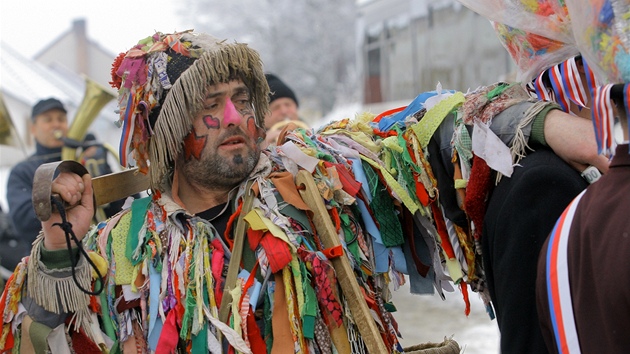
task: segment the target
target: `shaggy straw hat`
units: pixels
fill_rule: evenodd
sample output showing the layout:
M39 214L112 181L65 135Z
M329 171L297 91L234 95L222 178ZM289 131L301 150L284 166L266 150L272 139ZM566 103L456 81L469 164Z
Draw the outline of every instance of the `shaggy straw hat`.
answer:
M191 129L195 115L202 107L202 101L206 88L211 85L239 79L249 88L257 126L264 127L264 118L268 110L269 89L258 53L243 43L229 43L204 33L187 31L170 34L157 33L140 41L126 53L121 53L113 63L111 85L119 90L118 100L120 115L119 124L123 126L120 149L121 166L137 165L142 173L151 172L151 188L160 189L169 185L174 161L183 148L182 142Z

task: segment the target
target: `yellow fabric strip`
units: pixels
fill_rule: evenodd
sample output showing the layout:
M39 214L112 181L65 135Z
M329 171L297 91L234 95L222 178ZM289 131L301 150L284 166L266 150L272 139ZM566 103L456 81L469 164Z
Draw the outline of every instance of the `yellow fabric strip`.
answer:
M231 295L233 300L231 306L232 304L232 315L231 313L232 321L232 328L237 332L239 336L242 336L241 320L239 304L240 302L242 290L242 279L238 278L236 283L233 289L229 291Z
M128 232L131 224L131 213L126 213L119 221L118 226L111 231L112 246L116 268L115 281L116 285L124 285L131 284L134 278L134 268L131 262L125 255Z
M468 181L464 179L455 179L454 181L454 185L455 189L465 189L467 185Z
M461 270L461 267L459 263L456 258L447 258L447 257L444 251L443 253L446 259L446 266L451 277L451 278L455 284L459 284L459 283L463 278L463 274Z
M422 148L426 148L431 138L446 116L465 101L464 93L458 92L449 97L442 100L429 110L425 114L421 121L411 126L412 129L420 141Z
M253 230L267 230L274 236L286 242L291 248L292 252L296 252L296 248L284 231L280 227L275 224L269 219L262 214L262 210L258 209L252 209L243 219L248 222L250 226Z

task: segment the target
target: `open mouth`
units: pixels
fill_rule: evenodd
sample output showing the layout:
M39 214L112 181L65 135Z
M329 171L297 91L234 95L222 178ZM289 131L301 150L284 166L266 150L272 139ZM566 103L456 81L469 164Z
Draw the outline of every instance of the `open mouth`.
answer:
M237 136L235 136L227 139L220 144L222 146L227 146L243 144L245 143L245 139L241 137Z

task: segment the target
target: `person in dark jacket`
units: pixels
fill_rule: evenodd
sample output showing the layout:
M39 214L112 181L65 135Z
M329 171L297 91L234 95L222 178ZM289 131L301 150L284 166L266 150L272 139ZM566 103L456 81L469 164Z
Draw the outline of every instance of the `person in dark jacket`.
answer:
M558 218L569 203L589 185L588 174L581 173L586 166L569 165L546 147L535 143L529 145L534 151L529 153L521 161L510 178L502 178L493 190L489 200L483 226L482 247L484 269L501 336L501 353L548 353L540 328L536 308L536 268L539 252ZM577 117L585 118L591 110L577 108L575 103L569 101L570 105L565 108ZM545 90L553 90L549 75L550 68L540 75ZM577 58L577 69L586 86L581 58ZM557 106L550 114L561 114L561 106ZM607 160L605 165L598 166L604 173L607 169ZM600 171L593 166L586 171ZM554 140L557 136L545 136ZM586 105L592 104L590 98Z
M66 136L69 128L66 109L61 101L55 98L49 98L38 101L32 108L30 132L35 141L35 153L13 167L10 173L7 185L7 199L9 210L9 215L15 230L16 242L3 242L2 265L6 268L11 269L19 262L21 258L29 254L31 244L35 239L41 228L32 205L32 188L34 174L38 167L43 164L60 160L63 143L62 137Z
M69 129L66 109L62 102L55 98L48 98L38 101L32 108L30 132L35 141L35 153L13 167L10 173L7 185L7 199L9 210L9 216L15 232L1 239L0 256L1 266L11 271L21 259L29 254L31 245L41 229L41 225L35 214L32 204L33 177L38 167L45 163L60 161L65 138ZM88 133L82 146L85 157L98 162L98 175L112 172L106 160L107 151L96 139L93 134ZM124 201L116 201L107 206L104 210L106 218L121 210Z
M568 165L549 149L537 146L536 151L529 154L523 159L511 178L504 178L494 189L490 199L483 226L482 248L486 279L497 317L497 322L501 332L501 353L546 353L547 351L538 323L535 301L536 264L539 251L558 217L573 198L588 186L587 181L581 177L579 172Z

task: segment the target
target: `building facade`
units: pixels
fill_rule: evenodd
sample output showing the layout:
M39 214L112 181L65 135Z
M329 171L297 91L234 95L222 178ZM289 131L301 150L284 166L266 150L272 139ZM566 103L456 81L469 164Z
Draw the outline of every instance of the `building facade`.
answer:
M73 21L70 29L61 35L34 56L34 60L56 71L61 72L69 71L77 75L84 75L97 82L102 86L110 88L111 75L110 72L112 63L116 55L105 49L87 36L87 24L85 19L80 18Z
M435 90L439 81L443 88L464 91L512 77L516 68L507 52L500 43L488 20L463 6L455 0L367 0L358 2L359 12L357 25L359 66L363 79L363 104L368 106L384 102L410 101L422 92Z

